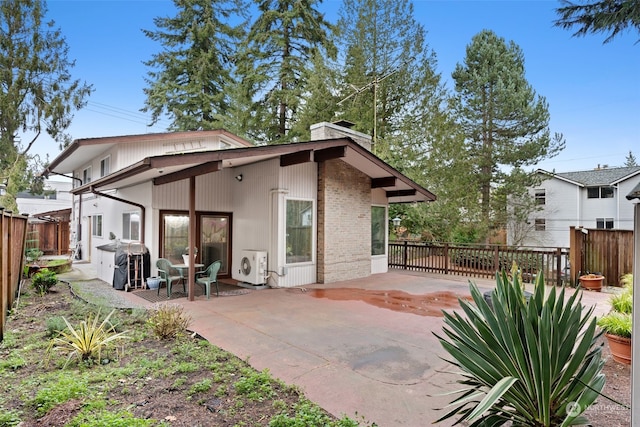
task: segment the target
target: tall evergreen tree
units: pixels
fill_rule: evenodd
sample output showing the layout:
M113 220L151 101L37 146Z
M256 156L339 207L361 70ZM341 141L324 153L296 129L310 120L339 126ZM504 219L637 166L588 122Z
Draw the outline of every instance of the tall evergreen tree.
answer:
M237 18L242 9L237 1L203 0L173 0L178 11L176 17L158 17L153 20L157 30L143 30L144 34L151 39L160 43L163 48L161 52L153 55L151 60L144 62L150 69L146 80L148 85L144 90L146 97L144 112L152 112L152 123L156 123L165 113L171 121L170 130L187 130L214 129L228 125L229 94L226 87L232 83L231 76L237 41L241 34L241 26L233 26L228 23Z
M588 1L583 4L578 4L570 1L562 0L563 7L555 9L559 16L554 25L567 29L578 28L573 36L583 36L591 33L595 34L602 33L607 35L603 43L608 43L620 33L628 29L633 29L640 33L640 3L636 0L604 0Z
M452 75L457 93L455 105L457 117L465 137L467 156L475 161L470 171L478 187L482 222L490 227L504 225L504 220L499 220L501 212L505 212L504 197L497 197L496 189L502 187L508 188L518 183L521 187L530 184L518 170L524 166L533 165L544 159L554 156L565 147L561 135L556 134L554 139L550 138L548 105L544 97L537 95L525 78L524 56L520 48L513 42L508 43L491 31L485 30L474 36L467 48L464 63L457 65ZM529 177L534 178L533 172Z
M322 0L257 0L259 14L251 26L239 53L238 76L242 83L242 95L253 103L249 116L245 117L250 137L270 143L286 142L290 140L288 133L297 121L302 98L309 78L309 64L317 53L335 58L335 47L332 40L333 27L316 8Z
M71 123L74 111L84 107L92 89L90 85L72 78L70 72L76 63L68 58L68 47L62 34L53 21L45 22L46 4L39 0L5 0L0 3L0 182L6 182L6 193L0 199L0 205L9 209L16 209L15 197L18 192L27 188L29 184L34 182L33 173L37 166L37 157L28 154L36 140L44 131L62 146L66 146L72 139L66 132Z
M631 150L629 150L629 152L625 159L625 167L631 167L638 166L637 160L636 159Z
M435 72L436 62L435 55L426 42L425 29L414 19L413 4L406 0L344 0L339 21L341 49L344 54L344 80L341 91L342 118L354 122L357 130L373 135L375 154L393 162L393 157L405 158L398 145L404 138L397 138L409 124L413 126L424 123L423 118L429 114L424 106L439 106L443 99L440 75Z

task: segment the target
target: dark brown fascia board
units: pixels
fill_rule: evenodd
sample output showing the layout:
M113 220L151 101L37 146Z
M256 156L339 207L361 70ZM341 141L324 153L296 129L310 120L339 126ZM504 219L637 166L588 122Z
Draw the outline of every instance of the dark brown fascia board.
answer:
M396 177L394 176L387 176L389 177L376 178L372 178L371 183L371 188L378 188L391 187L395 186L396 182Z
M416 195L417 191L416 189L409 189L407 190L398 190L388 191L386 192L386 196L387 198L400 197L411 196Z
M280 157L280 167L284 167L303 163L307 163L312 161L312 154L313 150L305 150L282 155Z
M220 171L222 168L222 161L214 161L205 163L189 168L165 175L160 176L153 179L153 185L161 185L186 179L205 174Z
M319 149L314 151L314 162L320 162L329 160L342 158L346 156L347 145L340 146L332 147L324 149Z

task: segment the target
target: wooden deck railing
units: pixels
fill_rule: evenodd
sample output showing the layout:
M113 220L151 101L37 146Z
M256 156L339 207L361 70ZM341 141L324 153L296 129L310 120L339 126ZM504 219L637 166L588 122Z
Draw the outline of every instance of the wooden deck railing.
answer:
M495 276L496 271L505 270L510 270L514 261L518 264L524 281L532 282L541 271L544 275L546 285L558 285L569 284L569 270L568 266L569 248L513 248L496 245L472 245L440 244L404 241L389 242L389 267L420 271L476 277L491 278Z

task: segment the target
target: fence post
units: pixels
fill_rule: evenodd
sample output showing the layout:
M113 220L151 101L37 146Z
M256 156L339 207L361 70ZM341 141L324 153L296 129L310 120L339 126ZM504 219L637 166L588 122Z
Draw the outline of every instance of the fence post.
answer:
M449 247L448 243L445 243L444 248L444 263L445 261L444 270L444 274L449 274Z
M500 267L499 246L495 246L494 251L494 267L495 271L500 271L501 269Z
M562 251L561 248L557 248L556 251L556 286L561 286L562 284L562 264L561 255Z
M408 241L406 240L404 241L403 256L403 268L406 269L407 269L408 265L407 266L408 258Z

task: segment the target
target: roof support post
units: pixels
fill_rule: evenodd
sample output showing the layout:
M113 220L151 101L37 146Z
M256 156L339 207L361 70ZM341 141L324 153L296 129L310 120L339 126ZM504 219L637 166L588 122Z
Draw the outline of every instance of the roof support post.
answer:
M194 301L195 285L195 245L197 237L196 234L196 216L195 212L196 186L196 179L194 175L189 178L189 227L188 244L189 248L188 285L188 301Z

